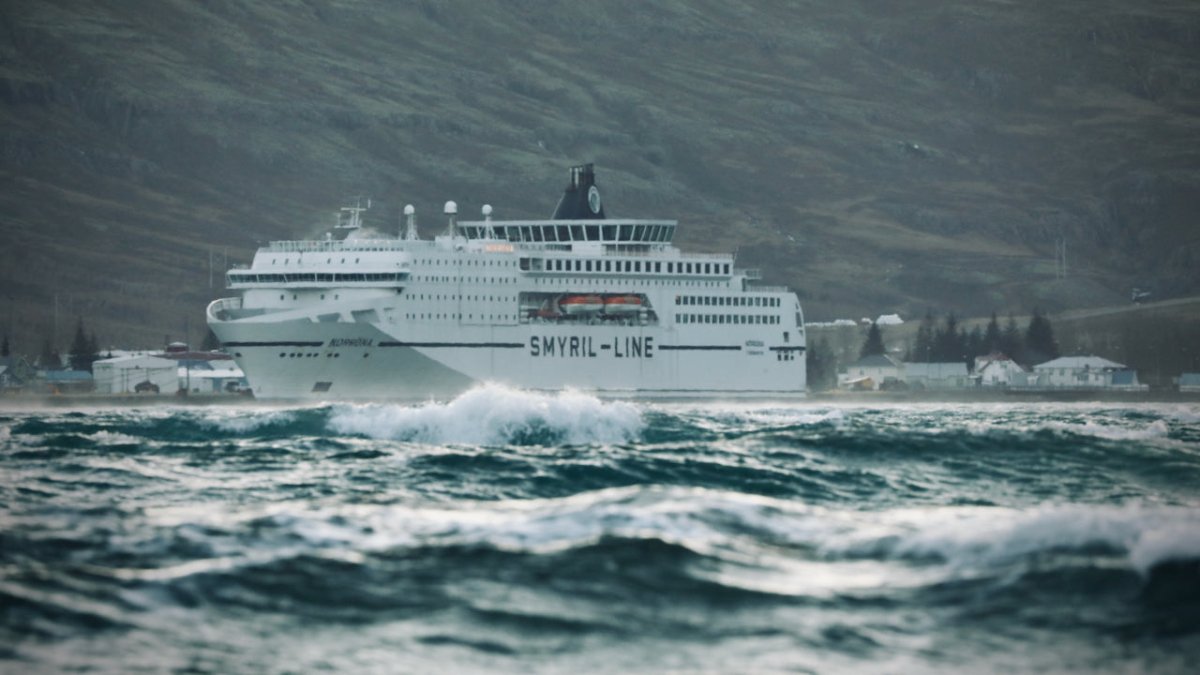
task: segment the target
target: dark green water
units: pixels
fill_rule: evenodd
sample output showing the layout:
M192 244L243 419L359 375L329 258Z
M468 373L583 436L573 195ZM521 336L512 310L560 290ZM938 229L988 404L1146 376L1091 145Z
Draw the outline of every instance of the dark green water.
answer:
M1200 661L1200 405L1089 404L865 406L605 403L582 395L546 396L483 388L445 405L0 411L0 672L835 672L1193 672Z

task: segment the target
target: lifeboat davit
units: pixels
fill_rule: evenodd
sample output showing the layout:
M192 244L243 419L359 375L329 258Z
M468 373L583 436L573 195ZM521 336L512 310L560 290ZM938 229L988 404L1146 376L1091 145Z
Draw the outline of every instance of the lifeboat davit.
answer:
M559 306L563 313L570 315L590 314L600 312L604 307L604 303L601 297L597 295L573 295L566 296L559 301Z
M634 295L617 295L604 298L604 310L606 314L629 314L638 312L643 306L643 300L640 296Z

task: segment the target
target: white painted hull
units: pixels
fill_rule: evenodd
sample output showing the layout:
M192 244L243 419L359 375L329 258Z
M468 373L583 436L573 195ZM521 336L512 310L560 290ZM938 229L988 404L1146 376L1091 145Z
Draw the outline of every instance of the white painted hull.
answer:
M803 397L805 391L803 345L769 343L769 335L778 333L758 327L692 327L684 333L672 326L538 324L499 326L385 324L361 322L318 323L307 320L284 321L210 321L211 327L246 374L256 397L267 399L369 400L449 398L483 381L532 390L580 389L614 397L749 397L782 398ZM747 341L763 343L763 347L747 347Z

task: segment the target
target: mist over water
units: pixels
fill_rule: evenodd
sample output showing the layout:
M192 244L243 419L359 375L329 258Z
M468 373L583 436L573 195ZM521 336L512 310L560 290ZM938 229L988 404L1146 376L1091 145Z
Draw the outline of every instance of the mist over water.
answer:
M1194 405L1024 404L837 406L814 404L653 404L601 401L584 394L537 395L484 386L445 404L0 411L0 672L269 672L328 670L363 672L848 672L1191 672L1200 658L1200 408Z

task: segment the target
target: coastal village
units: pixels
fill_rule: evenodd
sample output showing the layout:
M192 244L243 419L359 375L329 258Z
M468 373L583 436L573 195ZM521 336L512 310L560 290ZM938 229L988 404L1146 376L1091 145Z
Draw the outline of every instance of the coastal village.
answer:
M1172 376L1168 386L1154 386L1142 381L1136 368L1095 354L1060 354L1048 319L1035 313L1023 333L1011 318L1003 329L994 316L984 329L957 327L952 316L940 327L928 315L916 330L896 313L873 319L808 323L808 390L814 397L883 395L892 398L952 398L994 394L1068 396L1107 395L1141 397L1153 392L1200 396L1200 372L1182 372ZM76 398L80 396L134 400L163 399L223 400L250 397L250 387L243 372L210 334L198 351L181 342L170 342L158 350L98 349L80 321L72 347L65 358L49 346L36 358L10 353L7 337L0 346L0 396L8 398Z
M147 399L161 397L191 397L202 399L248 396L249 386L244 374L231 357L207 339L203 350L193 350L184 342L169 342L162 350L97 349L94 337L85 336L81 321L72 349L65 359L51 348L34 359L11 353L6 338L0 346L0 396L17 398L72 397L85 396Z
M1154 386L1141 380L1137 368L1093 353L1062 353L1049 319L1036 311L1023 331L1011 317L1003 327L994 315L985 325L959 326L951 314L940 325L928 314L915 330L897 314L882 315L875 319L808 323L809 390L815 393L827 392L833 395L881 393L900 398L973 396L997 394L1072 397L1104 396L1139 397L1153 393L1200 395L1200 372L1182 372L1170 375L1167 382Z

